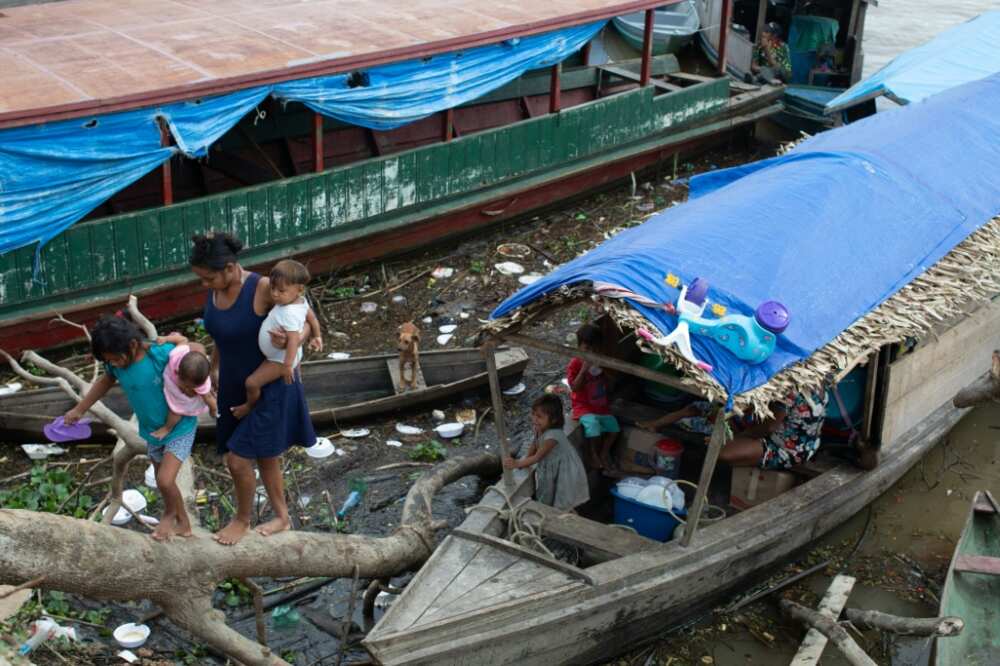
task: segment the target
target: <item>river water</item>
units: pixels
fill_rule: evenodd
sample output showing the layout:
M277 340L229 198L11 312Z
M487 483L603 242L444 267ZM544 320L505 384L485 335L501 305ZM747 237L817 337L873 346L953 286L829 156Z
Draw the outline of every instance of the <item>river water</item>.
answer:
M941 32L990 9L1000 9L1000 2L993 0L949 0L945 2L937 0L879 0L879 5L868 9L865 26L863 44L865 53L864 76L870 75L885 65L898 54L928 41Z

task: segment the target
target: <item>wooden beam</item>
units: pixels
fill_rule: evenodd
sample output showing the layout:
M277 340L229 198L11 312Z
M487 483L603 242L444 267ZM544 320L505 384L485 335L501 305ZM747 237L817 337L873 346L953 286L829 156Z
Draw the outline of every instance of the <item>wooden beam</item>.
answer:
M512 333L502 335L503 339L521 345L569 357L579 357L606 368L613 369L637 377L657 382L699 397L703 397L692 388L675 377L632 363L619 360L606 355L581 350L567 346L551 343L526 336L521 334Z
M976 555L959 555L955 558L954 569L955 572L982 574L987 575L1000 576L1000 557L996 557Z
M592 45L592 41L588 41L581 50L582 66L588 66L590 58Z
M727 440L727 415L721 406L716 412L715 421L694 500L689 511L681 542L681 546L685 547L689 546L697 529L703 509L706 503L709 486L714 473L718 457Z
M754 44L758 46L761 42L761 38L764 26L766 22L766 16L768 5L768 0L759 0L758 5L758 12L754 35Z
M442 140L445 142L449 142L453 138L454 132L454 109L450 108L443 113L443 126L442 130L443 136Z
M458 527L451 531L451 536L465 539L486 545L512 554L522 559L529 560L565 574L591 585L595 584L594 578L585 571L560 560L548 557L544 554L504 539L480 532L474 532Z
M510 450L506 428L503 401L495 355L496 343L487 343L482 349L487 368L495 423L502 457L510 457ZM511 470L503 468L503 480L505 488L509 489L513 487L513 481Z
M522 510L522 522L534 523L529 514L536 512L544 516L539 526L543 534L562 542L585 550L590 556L599 561L606 561L633 554L645 550L649 550L661 547L662 543L639 535L634 532L587 519L572 511L565 511L534 501L524 503Z
M560 111L561 105L561 86L560 82L561 68L561 63L551 66L549 100L549 113L556 113Z
M647 86L651 77L651 64L653 41L653 35L655 20L655 9L648 9L645 13L645 18L643 38L642 57L640 80L640 86Z
M718 62L718 71L720 75L726 75L727 69L726 65L727 61L728 40L732 11L732 0L722 0L722 6L719 29Z
M172 204L174 200L173 193L171 163L172 156L163 163L161 170L161 181L163 205L168 205ZM172 138L166 121L161 116L158 120L161 138L161 147L169 147L172 143Z
M620 67L605 65L601 65L599 69L612 75L629 80L638 82L642 85L652 84L656 88L669 92L673 92L683 90L683 86L678 85L655 79L651 79L645 83L642 83L641 76L634 73L629 70Z
M312 139L314 172L320 172L324 170L324 119L322 115L318 113L313 113L313 128Z
M522 113L525 119L529 119L535 117L531 109L530 103L527 97L522 96L520 99L520 102Z
M835 622L840 615L856 582L854 577L843 575L836 575L823 597L817 609L819 614ZM816 628L810 627L791 662L791 666L814 666L818 664L829 639Z

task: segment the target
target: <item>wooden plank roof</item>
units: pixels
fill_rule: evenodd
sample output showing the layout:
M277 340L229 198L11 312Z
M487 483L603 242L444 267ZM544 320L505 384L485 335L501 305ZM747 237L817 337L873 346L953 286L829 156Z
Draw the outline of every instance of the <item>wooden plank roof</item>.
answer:
M534 34L662 5L663 0L408 0L128 0L71 0L9 8L0 12L0 127L17 125L147 106L279 81L333 73L498 42L514 36Z

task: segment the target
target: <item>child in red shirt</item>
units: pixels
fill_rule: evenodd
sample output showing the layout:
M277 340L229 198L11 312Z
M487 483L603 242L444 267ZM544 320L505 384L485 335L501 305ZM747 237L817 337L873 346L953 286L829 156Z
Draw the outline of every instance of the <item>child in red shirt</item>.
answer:
M614 416L610 414L606 380L601 368L575 356L567 366L567 377L571 390L572 415L580 424L584 431L586 455L590 467L600 469L610 469L612 465L610 453L620 428ZM587 352L597 352L601 349L602 337L600 329L592 324L585 324L576 333L579 350Z

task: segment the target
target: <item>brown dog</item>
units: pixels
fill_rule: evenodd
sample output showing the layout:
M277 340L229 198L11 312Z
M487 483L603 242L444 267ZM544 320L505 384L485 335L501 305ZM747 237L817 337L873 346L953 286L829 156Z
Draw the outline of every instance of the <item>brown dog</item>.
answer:
M401 388L416 388L419 369L419 352L420 330L413 322L409 321L402 324L398 330L399 369ZM410 378L407 380L405 371L406 365L410 365Z

